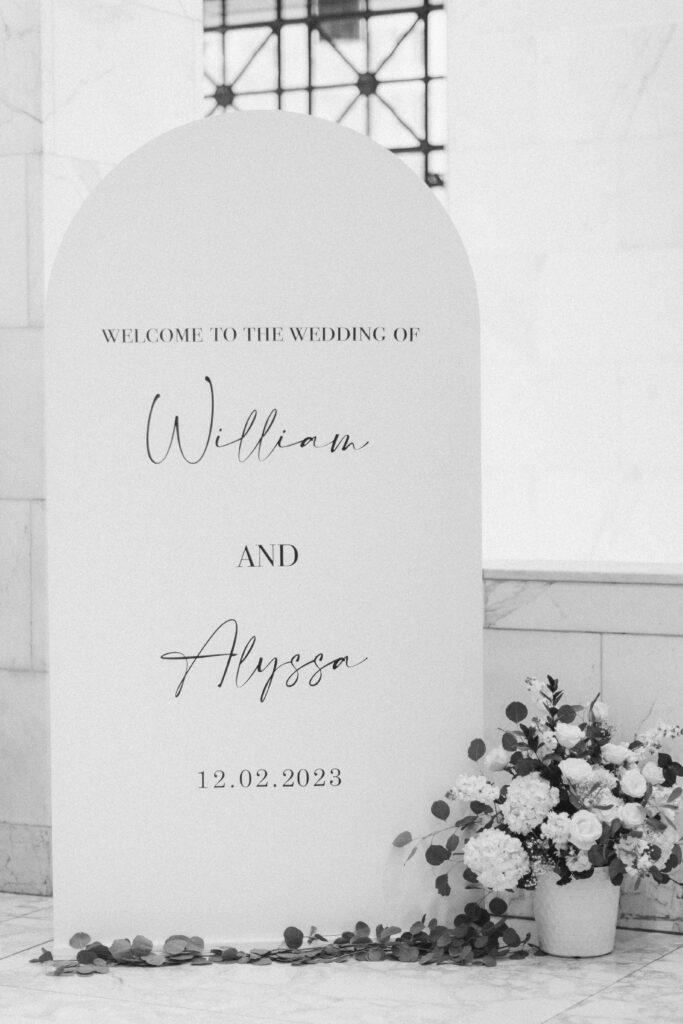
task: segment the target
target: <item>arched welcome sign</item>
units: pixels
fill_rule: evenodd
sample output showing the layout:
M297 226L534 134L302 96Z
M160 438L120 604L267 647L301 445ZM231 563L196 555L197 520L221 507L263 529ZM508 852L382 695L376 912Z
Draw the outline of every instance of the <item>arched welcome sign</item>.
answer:
M392 894L382 882L393 836L440 794L479 713L481 620L477 313L472 275L460 241L437 201L397 159L358 134L299 115L252 113L193 123L149 143L112 172L87 202L68 232L53 273L48 306L47 391L50 637L53 729L54 878L57 943L83 928L106 940L140 927L156 940L185 927L211 941L273 938L292 920L339 928L356 912L385 921L392 915Z

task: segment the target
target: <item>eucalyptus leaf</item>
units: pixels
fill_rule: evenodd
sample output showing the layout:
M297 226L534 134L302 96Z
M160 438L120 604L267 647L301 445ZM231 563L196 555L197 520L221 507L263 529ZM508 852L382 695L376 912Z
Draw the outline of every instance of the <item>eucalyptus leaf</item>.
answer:
M504 931L502 936L505 943L510 947L517 947L522 943L519 935L515 929L508 926Z
M163 951L165 954L174 956L185 952L187 939L184 937L171 937L164 942Z
M436 800L431 807L431 813L440 820L446 820L450 813L450 806L443 800Z
M162 953L154 953L151 952L141 957L149 966L156 967L165 965L166 959Z
M450 853L446 847L438 844L431 844L425 852L425 858L430 865L438 866L450 858Z
M455 833L450 834L445 843L446 848L449 852L453 853L457 848L459 844L459 836Z
M130 958L133 956L131 942L127 939L116 939L111 946L111 955L117 960L125 958Z
M508 906L504 899L498 897L493 897L489 903L489 911L496 916L501 916L506 913Z
M468 756L471 760L476 762L482 758L486 752L486 745L483 739L477 738L471 741L468 750Z
M96 950L86 948L78 951L76 959L81 964L92 964L98 957Z
M304 939L304 935L302 931L296 927L290 926L284 930L284 938L286 946L290 949L298 949L302 946Z
M132 952L138 956L143 957L152 952L153 944L151 940L141 935L137 935L133 940L131 946Z
M435 886L440 896L449 896L451 893L451 887L449 883L448 874L442 874L435 879Z
M526 718L528 714L528 708L521 702L513 701L506 707L505 712L507 718L516 724L518 724Z

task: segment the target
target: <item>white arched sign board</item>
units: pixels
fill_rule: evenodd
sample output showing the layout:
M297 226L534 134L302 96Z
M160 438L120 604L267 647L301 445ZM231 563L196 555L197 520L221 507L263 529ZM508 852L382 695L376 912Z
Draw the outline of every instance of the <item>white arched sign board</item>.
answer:
M377 922L397 916L388 874L394 834L418 820L449 783L479 717L481 617L478 358L476 294L466 254L446 214L422 183L395 157L356 133L299 115L248 113L191 124L151 142L113 171L86 203L67 233L53 272L48 305L47 389L50 639L52 685L54 876L57 945L80 929L107 941L138 929L157 941L183 928L212 942L276 938L289 923L341 929L360 914Z

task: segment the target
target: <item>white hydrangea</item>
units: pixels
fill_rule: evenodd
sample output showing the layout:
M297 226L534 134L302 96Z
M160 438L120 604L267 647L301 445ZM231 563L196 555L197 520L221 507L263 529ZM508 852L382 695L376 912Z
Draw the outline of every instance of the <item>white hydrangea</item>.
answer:
M542 822L559 800L559 790L537 773L532 773L528 775L516 777L509 784L506 799L501 808L503 818L510 829L517 834L525 835Z
M557 812L551 811L548 815L546 821L541 824L541 834L547 839L551 841L557 850L561 850L567 848L569 840L570 826L570 818L568 812Z
M452 800L460 799L466 801L477 800L491 805L500 795L499 787L492 783L482 775L463 775L457 777L453 786L446 794L446 798Z
M643 829L641 834L635 835L631 832L622 834L615 845L615 851L625 867L626 872L631 878L648 874L653 865L661 869L665 866L677 841L677 834L675 828L667 827L664 831L656 832L648 828ZM659 851L659 855L654 859L652 853L655 848Z
M651 841L661 852L655 863L658 867L663 868L671 856L672 850L678 839L678 834L676 828L668 826L663 832L653 833L647 830L648 835L651 835Z
M529 858L519 839L495 828L486 829L472 837L465 846L463 859L466 867L475 873L482 886L496 890L510 890L516 888L520 880L530 869Z
M643 847L641 841L631 833L621 835L615 846L615 852L623 864L628 875L634 877L638 875L637 863L639 855L642 851Z

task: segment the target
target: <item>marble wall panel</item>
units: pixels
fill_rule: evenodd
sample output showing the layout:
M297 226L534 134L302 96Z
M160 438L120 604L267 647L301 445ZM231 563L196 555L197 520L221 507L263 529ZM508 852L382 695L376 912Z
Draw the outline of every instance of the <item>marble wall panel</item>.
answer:
M597 24L588 21L561 29L541 29L536 37L538 70L538 134L549 139L621 139L629 135L654 135L683 131L683 107L678 100L680 65L683 58L683 36L680 25L674 20L647 24L631 22L625 18L623 23L605 22ZM656 4L651 12L656 15Z
M0 821L0 890L4 892L25 893L40 895L52 895L50 829L46 827Z
M32 501L31 507L31 666L34 671L46 671L48 667L48 619L47 596L45 501Z
M681 362L680 332L683 321L683 289L679 287L683 274L683 247L679 248L605 250L600 252L554 253L546 262L539 287L538 336L541 355L558 367L563 363L594 363L594 372L603 372L608 378L619 364L628 364L637 381L637 363L659 367L663 361Z
M25 326L29 321L28 290L28 249L27 226L28 209L27 186L27 159L23 156L0 156L0 235L2 242L0 249L0 328Z
M0 499L23 499L41 497L44 491L42 341L41 331L34 329L0 329L0 451Z
M31 563L30 506L29 501L3 500L0 504L0 651L2 655L2 667L16 669L29 669L31 665L31 589L30 585Z
M25 825L46 826L50 823L49 754L50 747L48 685L45 673L0 671L0 706L4 710L0 719L0 777L2 781L0 788L0 822L20 822Z
M40 21L40 0L0 0L0 154L23 154L40 152L42 145L41 102Z
M600 633L631 633L677 635L683 631L683 587L648 584L598 582L589 584L562 580L486 580L486 626L493 629L551 630Z

